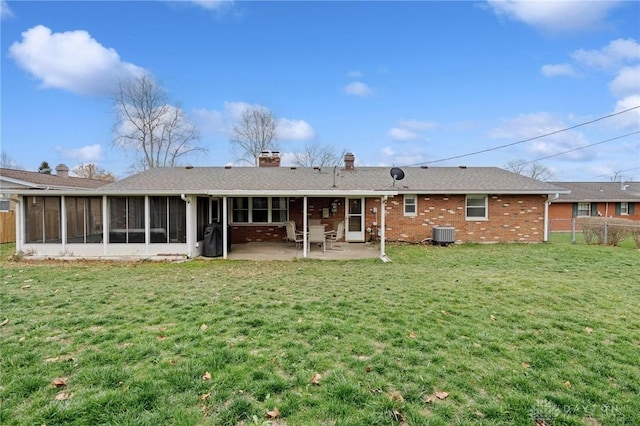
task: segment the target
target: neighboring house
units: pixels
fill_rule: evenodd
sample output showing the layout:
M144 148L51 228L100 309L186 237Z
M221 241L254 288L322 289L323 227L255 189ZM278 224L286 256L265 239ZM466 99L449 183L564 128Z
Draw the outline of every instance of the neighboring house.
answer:
M280 167L279 153L262 153L259 167L204 167L156 168L92 190L76 191L17 191L20 224L17 249L27 253L48 256L72 255L82 257L141 257L171 255L194 257L201 255L206 224L221 222L224 245L223 257L227 257L227 242L236 244L254 241L284 241L286 234L285 221L294 220L298 229L305 229L310 219L318 220L335 230L339 222L345 221L345 238L347 242L379 241L382 258L386 240L418 242L431 238L434 225L454 228L456 242L546 242L548 199L567 190L494 167L409 167L404 169L404 180L393 180L388 167L354 167L354 155L346 154L344 167L309 168L303 167Z
M553 182L553 184L570 190L570 194L560 194L558 198L552 200L549 209L550 226L552 231L568 231L572 229L574 219L581 217L598 216L640 220L640 182Z
M93 179L88 179L69 176L69 170L66 165L61 164L56 167L56 174L46 174L14 169L0 168L0 212L12 212L16 210L16 201L20 198L15 195L19 192L26 193L30 191L62 191L95 189L109 182ZM6 222L2 220L1 225L0 234L5 235L14 234L5 228Z

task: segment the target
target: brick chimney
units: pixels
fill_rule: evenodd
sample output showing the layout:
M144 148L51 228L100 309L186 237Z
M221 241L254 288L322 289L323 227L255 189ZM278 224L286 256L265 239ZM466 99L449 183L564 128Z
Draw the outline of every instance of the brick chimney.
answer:
M281 160L280 153L277 151L263 151L260 155L258 159L259 160L258 165L260 167L279 167Z
M64 164L58 164L60 165L56 166L56 175L62 178L68 178L69 176L69 168Z
M354 170L354 167L355 157L353 153L347 152L344 157L344 169L347 170Z

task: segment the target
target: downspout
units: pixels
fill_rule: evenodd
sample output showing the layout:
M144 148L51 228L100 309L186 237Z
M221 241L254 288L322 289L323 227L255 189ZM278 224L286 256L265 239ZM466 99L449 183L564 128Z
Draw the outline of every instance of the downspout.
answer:
M308 200L306 194L303 198L303 253L303 257L307 259L308 251L308 233L307 231L308 227L307 228L308 220L307 216L308 204Z
M180 197L185 202L186 206L185 210L186 214L186 224L185 222L186 230L186 240L187 252L186 254L187 258L193 258L193 250L194 252L193 243L193 233L192 228L193 230L192 222L191 201L185 194L181 194Z
M381 221L379 231L380 229L380 257L383 262L390 262L391 260L386 254L385 250L386 232L385 234L386 226L386 202L388 197L386 195L381 198Z
M549 196L548 200L546 201L545 202L544 214L545 220L544 218L543 242L548 242L549 240L550 235L549 218L549 206L551 202L559 198L559 194L557 193L552 196Z
M223 259L228 259L228 249L227 251L228 243L227 243L229 236L227 231L228 225L228 210L227 203L228 205L228 200L227 196L223 196L222 201L223 201L222 206L222 225L223 247Z

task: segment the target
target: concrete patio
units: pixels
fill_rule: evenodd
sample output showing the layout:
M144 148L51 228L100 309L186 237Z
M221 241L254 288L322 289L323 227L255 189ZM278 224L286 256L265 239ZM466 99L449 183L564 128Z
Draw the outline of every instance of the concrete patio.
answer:
M233 244L231 251L228 254L228 259L239 260L286 260L303 259L303 248L297 248L294 243L250 242L243 244ZM336 260L345 260L375 258L380 258L380 248L378 244L366 243L353 243L339 242L333 244L332 248L327 247L324 253L321 247L312 244L310 249L307 254L309 259Z

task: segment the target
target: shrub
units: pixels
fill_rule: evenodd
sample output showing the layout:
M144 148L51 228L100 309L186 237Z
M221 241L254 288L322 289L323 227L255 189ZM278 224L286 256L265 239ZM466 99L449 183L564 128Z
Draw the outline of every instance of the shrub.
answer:
M636 246L640 248L640 228L636 225L634 221L626 219L599 217L584 217L578 218L577 223L581 226L586 244L594 244L618 246L620 242L628 236L632 236L636 242Z

